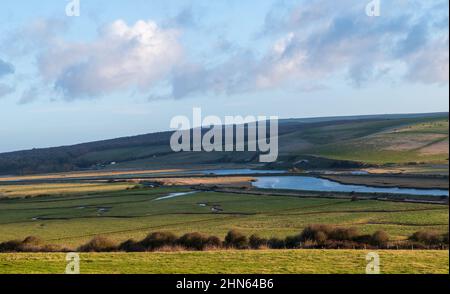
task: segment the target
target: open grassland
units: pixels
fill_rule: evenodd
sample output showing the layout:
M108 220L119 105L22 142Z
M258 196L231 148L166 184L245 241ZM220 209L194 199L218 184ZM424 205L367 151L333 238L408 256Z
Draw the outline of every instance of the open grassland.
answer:
M448 143L449 133L449 126L448 119L437 119L435 120L425 121L408 124L400 127L389 128L375 133L371 132L364 136L353 138L349 138L349 140L329 143L322 146L317 146L310 152L316 155L339 160L350 160L359 161L376 164L397 163L448 163L449 147ZM335 131L338 133L345 133L345 129L341 130L338 125ZM363 131L365 127L361 126L357 129ZM371 129L375 126L370 125Z
M96 193L87 193L79 195L51 196L24 199L18 198L0 200L0 241L22 239L31 235L38 236L48 243L74 248L86 242L96 235L103 235L119 243L130 238L143 239L150 231L169 231L179 234L190 232L199 232L223 238L230 229L237 229L247 235L257 233L264 237L283 237L298 233L309 224L321 223L347 227L353 226L359 229L361 233L372 233L378 230L386 230L393 240L401 240L419 230L434 230L442 233L448 231L449 212L448 206L428 204L370 201L353 201L342 199L305 198L281 196L262 196L204 192L163 200L155 200L174 192L189 191L182 188L169 188L147 189L146 188Z
M439 117L379 120L359 120L331 123L310 124L306 127L302 125L281 124L279 135L279 151L280 157L292 158L296 161L301 160L303 156L313 155L338 160L350 160L373 164L382 164L391 163L400 164L412 162L423 163L448 163L448 117L443 115ZM144 168L148 166L178 166L182 165L189 166L195 163L223 162L224 158L231 162L247 162L255 155L250 152L208 153L201 152L187 153L176 153L164 152L158 155L118 163L117 167L124 168ZM103 160L105 155L103 152L93 154L89 159L99 161ZM112 154L126 154L126 149L115 149ZM138 153L145 153L146 147L139 147Z
M356 166L365 163L380 165L390 163L403 165L410 163L422 166L428 164L448 164L448 113L330 118L307 120L295 119L279 120L279 161L274 166L287 169L296 167L309 169L313 168L324 169L341 166L343 163L335 160L357 161ZM118 173L102 171L85 172L89 169L128 169L130 172L118 172L124 174L147 174L152 175L158 172L170 171L181 169L194 169L207 165L213 165L217 168L222 165L233 165L245 168L258 163L258 153L251 152L172 152L169 145L172 132L164 132L62 147L38 149L0 154L0 174L5 175L64 172L84 170L84 172L68 173L60 178L68 178L102 176L111 177L118 176ZM0 178L0 181L31 179L47 179L56 177L52 174L40 176ZM312 156L322 160L315 160L308 165L299 167L297 163L308 157L311 162ZM142 171L131 172L139 169Z
M363 250L261 250L259 251L227 251L193 252L145 253L85 253L80 255L80 272L84 274L214 274L358 274L364 274L367 263L365 258L368 252ZM449 251L385 251L381 250L376 252L380 255L380 273L385 274L449 274ZM30 253L20 254L0 254L0 273L19 274L27 273L38 274L60 274L64 273L66 266L65 254Z
M115 191L119 191L134 187L134 184L128 183L103 184L91 183L65 183L51 184L47 183L45 184L17 185L0 185L0 199L5 197L12 198L17 198L43 196L56 195L60 196L65 195L78 195L88 193L110 192Z

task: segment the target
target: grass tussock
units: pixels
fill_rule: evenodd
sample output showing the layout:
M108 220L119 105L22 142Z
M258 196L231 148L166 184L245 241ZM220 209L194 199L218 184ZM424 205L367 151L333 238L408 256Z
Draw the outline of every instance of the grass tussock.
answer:
M437 246L445 244L448 244L448 231L447 233L442 235L437 232L433 231L419 231L410 236L409 240L414 242L421 243L427 245L433 246Z
M78 248L78 251L83 252L107 252L116 251L118 248L116 243L105 237L101 236L96 236L91 240L87 243L83 245Z
M64 252L68 250L59 246L44 243L40 238L34 236L30 236L22 240L13 240L0 243L0 253L17 252Z

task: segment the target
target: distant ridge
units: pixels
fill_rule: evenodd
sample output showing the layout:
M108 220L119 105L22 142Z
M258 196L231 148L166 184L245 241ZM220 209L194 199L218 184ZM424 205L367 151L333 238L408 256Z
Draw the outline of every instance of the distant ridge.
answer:
M391 135L382 133L393 129L415 124L428 123L435 125L437 141L424 142L429 145L438 144L436 150L446 148L441 144L448 144L448 111L437 113L401 114L389 114L311 118L299 118L283 119L279 121L280 157L278 161L290 164L310 155L333 159L356 161L367 163L381 163L392 158L393 162L423 161L428 162L448 162L448 156L437 154L423 158L411 151L397 152L393 151L385 154L385 160L374 158L375 154L383 154L384 150L391 149L388 145L394 142ZM154 168L163 166L182 167L189 165L216 164L236 164L245 166L251 163L256 163L257 154L250 152L219 152L173 153L169 146L170 137L173 131L155 133L98 141L66 146L0 153L0 175L11 174L26 174L70 171L88 169L108 168L111 162L117 162L116 168ZM417 148L415 140L420 137L420 132L415 136L407 137L407 133L402 139L412 141L411 145ZM374 137L378 140L373 146L369 144ZM437 120L442 122L437 126ZM383 135L387 138L384 142Z

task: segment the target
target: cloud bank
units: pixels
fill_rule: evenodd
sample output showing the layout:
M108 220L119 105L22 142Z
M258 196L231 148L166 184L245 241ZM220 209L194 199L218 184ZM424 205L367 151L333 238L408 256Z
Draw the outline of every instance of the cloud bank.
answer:
M214 94L226 96L288 87L298 90L328 88L328 81L336 80L356 88L363 87L386 77L402 83L449 84L448 1L382 1L381 17L368 17L364 11L368 1L352 0L333 1L323 0L277 2L267 14L264 25L256 37L269 45L262 48L249 47L244 49L227 40L225 48L233 48L233 50L219 50L225 56L218 62L195 59L182 39L183 25L195 30L198 22L190 8L184 10L175 18L160 26L152 21L139 21L131 25L121 19L100 28L97 35L93 40L82 42L68 41L61 37L61 30L56 30L54 22L36 22L24 32L40 40L41 50L37 56L38 69L42 79L61 93L65 100L91 99L127 91L136 91L151 99L181 99L189 97ZM11 72L11 67L0 59L0 77ZM165 92L155 90L161 83L165 85ZM31 95L25 95L21 101L29 102ZM212 50L209 54L213 59L219 52Z
M178 99L197 94L215 93L230 95L238 92L263 90L286 86L290 84L310 83L318 80L325 81L330 78L343 77L355 87L362 87L386 75L391 71L398 72L401 68L400 81L405 82L435 84L447 84L449 79L449 48L448 25L448 2L434 1L431 6L426 8L416 5L405 7L397 7L386 4L380 17L370 17L365 14L365 2L349 0L335 2L318 0L304 2L300 5L287 8L282 3L267 15L264 29L259 37L276 36L277 38L263 56L258 58L246 51L242 51L216 67L191 66L179 72L172 81L173 86L171 96Z
M151 21L139 21L130 26L121 19L99 29L98 37L94 41L77 43L61 40L55 41L38 58L39 69L44 79L55 83L55 88L62 91L65 99L70 100L96 97L130 89L134 89L142 92L149 91L155 83L167 76L175 65L180 62L183 52L178 40L178 31L171 29L162 29L155 23Z

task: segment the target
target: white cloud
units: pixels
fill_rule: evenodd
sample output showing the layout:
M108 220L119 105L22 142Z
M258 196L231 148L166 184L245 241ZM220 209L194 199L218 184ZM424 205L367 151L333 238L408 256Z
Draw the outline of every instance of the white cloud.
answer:
M390 68L401 62L407 67L409 80L415 82L438 83L448 82L448 73L443 74L448 65L448 28L430 30L433 24L434 18L441 15L441 10L432 8L421 10L416 6L410 6L408 11L403 7L393 7L391 14L387 7L391 4L384 3L383 15L377 18L371 18L363 13L364 5L344 5L340 3L319 0L309 2L299 6L287 17L272 25L266 21L267 30L276 30L278 34L286 34L281 40L277 42L275 48L282 51L282 56L273 62L267 64L267 80L278 84L278 81L286 81L282 76L300 79L308 79L327 78L333 75L347 74L354 86L360 86L388 73ZM438 40L443 37L447 39L446 43ZM348 0L346 4L357 3ZM439 0L435 7L440 7Z
M35 22L24 30L24 40L27 36L35 42L33 48L38 48L37 63L42 80L63 93L66 100L93 98L105 95L136 90L155 99L178 99L199 95L230 95L281 88L308 89L318 84L326 88L328 80L346 82L355 87L363 87L384 77L400 82L436 84L448 84L448 13L441 11L449 6L447 0L433 0L426 3L419 1L406 2L382 1L381 17L368 17L365 12L365 6L368 2L356 0L329 1L325 0L305 1L283 1L268 12L259 44L270 44L266 47L251 46L244 48L222 37L210 52L199 54L195 50L185 55L180 36L183 26L199 31L198 19L191 8L184 9L179 15L160 26L151 21L139 21L131 26L120 19L100 29L96 38L91 41L69 41L61 37L61 33L66 27L65 22L54 20ZM192 34L185 34L189 44Z
M178 31L171 29L162 29L155 23L151 21L139 21L132 26L128 26L124 21L119 20L102 28L99 32L98 38L91 42L70 42L62 40L56 40L40 55L38 62L40 71L45 79L55 83L55 87L63 92L65 98L69 100L94 97L119 91L124 91L132 88L142 91L148 91L157 82L167 78L174 66L181 60L183 53L182 47L178 40Z
M415 2L410 5L403 3L383 2L382 16L374 18L366 15L365 6L366 2L347 0L336 2L321 0L312 0L296 6L280 5L280 11L271 10L267 16L262 38L274 38L273 45L259 57L247 48L227 58L222 64L211 67L198 65L180 71L172 82L173 88L171 96L177 99L197 94L216 93L227 95L239 92L254 91L279 88L289 85L296 87L318 82L324 83L331 78L336 78L342 81L349 80L351 86L360 87L394 73L397 81L436 84L448 83L448 26L443 26L442 22L448 24L448 14L442 13L442 7L448 7L448 2L437 0L427 4ZM405 70L399 74L399 66Z

